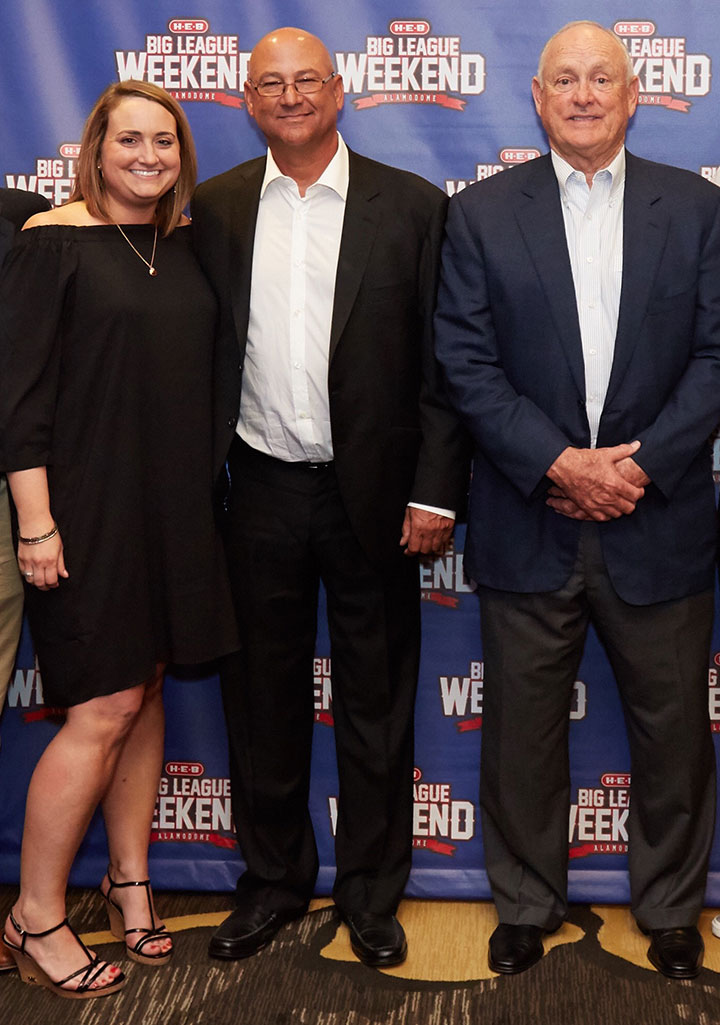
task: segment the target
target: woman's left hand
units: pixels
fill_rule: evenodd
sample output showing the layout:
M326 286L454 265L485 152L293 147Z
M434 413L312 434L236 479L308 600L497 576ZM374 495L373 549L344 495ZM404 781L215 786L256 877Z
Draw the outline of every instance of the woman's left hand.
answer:
M27 583L35 586L43 591L58 587L61 578L68 578L69 574L65 566L62 540L59 531L53 537L38 544L29 545L19 542L18 549L18 563L22 574Z

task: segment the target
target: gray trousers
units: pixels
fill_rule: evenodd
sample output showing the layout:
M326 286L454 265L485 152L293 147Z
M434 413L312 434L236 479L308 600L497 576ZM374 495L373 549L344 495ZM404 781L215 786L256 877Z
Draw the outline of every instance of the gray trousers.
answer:
M619 599L610 581L602 557L598 524L584 524L577 562L568 583L558 591L539 594L512 593L482 588L480 594L485 673L481 775L481 811L486 863L500 922L555 928L567 913L568 820L570 797L568 737L571 698L590 622L594 625L614 673L624 712L631 759L632 784L628 828L632 912L645 930L693 925L702 906L715 814L715 761L708 714L708 662L713 615L713 596L710 592L647 606L632 606Z

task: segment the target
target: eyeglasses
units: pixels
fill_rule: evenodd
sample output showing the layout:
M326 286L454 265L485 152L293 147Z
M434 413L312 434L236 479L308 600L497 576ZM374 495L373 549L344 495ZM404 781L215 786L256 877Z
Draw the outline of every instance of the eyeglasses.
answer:
M257 84L248 78L248 82L260 96L269 97L277 97L283 95L286 89L291 87L299 94L310 94L319 92L325 84L339 74L334 71L323 79L307 76L300 78L288 83L273 79Z

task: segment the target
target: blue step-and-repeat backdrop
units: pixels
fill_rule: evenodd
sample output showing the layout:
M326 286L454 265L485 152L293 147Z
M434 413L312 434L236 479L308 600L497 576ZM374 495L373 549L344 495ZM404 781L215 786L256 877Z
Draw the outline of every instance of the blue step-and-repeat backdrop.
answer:
M570 19L592 18L613 29L630 51L640 82L640 104L629 134L629 147L641 156L686 167L720 184L720 116L712 66L720 59L720 25L715 4L702 0L626 0L466 2L362 0L352 4L274 0L253 4L227 0L105 0L15 0L0 11L0 169L4 185L38 191L57 204L69 197L83 122L100 90L117 78L147 78L174 93L187 112L198 148L201 180L263 151L263 142L242 106L248 55L255 41L275 26L299 25L321 36L333 54L348 96L339 126L348 144L361 153L419 173L451 194L547 149L530 96L530 84L544 40ZM482 731L483 663L476 596L463 574L463 528L459 529L453 553L420 566L424 614L424 643L417 713L413 896L488 897L478 810L479 755ZM194 669L167 676L168 729L166 758L153 827L151 870L156 886L172 888L231 889L242 863L232 833L224 722L216 675ZM584 900L627 901L626 858L630 774L621 711L607 663L595 637L591 635L576 687L571 715L572 804L568 827L571 897ZM0 882L17 881L24 795L35 761L57 727L62 711L45 706L29 635L25 629L3 717L0 756ZM329 892L333 875L333 832L338 802L333 743L332 669L326 630L321 622L315 667L316 721L312 805L321 857L319 892ZM107 850L99 816L82 846L71 879L76 884L94 885L104 872ZM709 662L708 703L713 729L720 729L720 639L716 639ZM720 904L720 838L713 853L708 900Z

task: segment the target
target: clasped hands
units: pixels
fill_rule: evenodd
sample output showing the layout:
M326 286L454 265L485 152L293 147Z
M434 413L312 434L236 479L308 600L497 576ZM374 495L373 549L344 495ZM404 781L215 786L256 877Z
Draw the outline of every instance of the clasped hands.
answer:
M548 470L546 475L554 482L548 493L547 504L558 513L577 520L606 521L632 513L643 495L645 486L650 483L650 479L633 458L642 444L637 441L606 448L586 449L568 447L562 452Z

